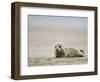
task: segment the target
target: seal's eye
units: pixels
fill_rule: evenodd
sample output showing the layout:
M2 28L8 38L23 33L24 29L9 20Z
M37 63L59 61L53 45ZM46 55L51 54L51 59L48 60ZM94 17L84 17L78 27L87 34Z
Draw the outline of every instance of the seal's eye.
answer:
M61 48L61 46L58 47Z
M57 47L56 45L55 48Z

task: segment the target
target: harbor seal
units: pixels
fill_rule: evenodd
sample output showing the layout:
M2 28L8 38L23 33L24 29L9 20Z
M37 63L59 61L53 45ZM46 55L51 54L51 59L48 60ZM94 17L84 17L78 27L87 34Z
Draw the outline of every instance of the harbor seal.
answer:
M56 43L55 48L55 52L56 58L67 57L83 57L84 55L84 50L80 49L81 50L78 50L74 48L64 48L64 44L60 42L58 43Z

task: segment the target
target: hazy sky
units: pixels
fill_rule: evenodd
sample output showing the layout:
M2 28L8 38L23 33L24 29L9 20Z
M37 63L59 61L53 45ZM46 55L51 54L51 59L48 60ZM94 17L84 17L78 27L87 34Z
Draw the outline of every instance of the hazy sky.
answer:
M73 28L74 27L87 28L87 24L88 22L87 17L77 17L63 16L45 16L33 15L29 15L29 27L33 27L36 28L34 27L38 28L36 27L43 28L50 28L54 27L52 28L56 27L54 28L58 27L60 28L65 27L63 28L72 27Z

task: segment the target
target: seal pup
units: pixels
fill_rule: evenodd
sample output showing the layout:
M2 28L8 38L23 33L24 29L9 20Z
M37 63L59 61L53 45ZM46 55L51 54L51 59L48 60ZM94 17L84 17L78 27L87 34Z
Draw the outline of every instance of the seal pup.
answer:
M80 49L81 50L78 50L74 48L64 48L64 44L61 42L57 43L56 42L55 48L55 52L56 58L67 57L83 57L84 55L84 50Z

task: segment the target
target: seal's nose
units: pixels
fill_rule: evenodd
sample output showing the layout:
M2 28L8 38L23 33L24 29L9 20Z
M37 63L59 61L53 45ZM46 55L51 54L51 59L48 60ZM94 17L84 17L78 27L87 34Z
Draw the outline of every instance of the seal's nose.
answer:
M59 48L56 48L57 51L59 51Z

